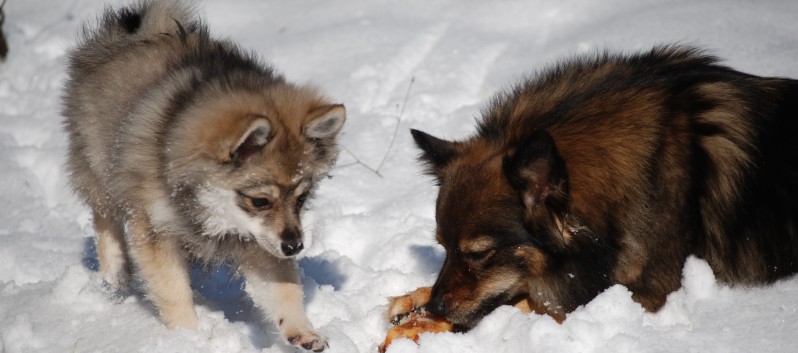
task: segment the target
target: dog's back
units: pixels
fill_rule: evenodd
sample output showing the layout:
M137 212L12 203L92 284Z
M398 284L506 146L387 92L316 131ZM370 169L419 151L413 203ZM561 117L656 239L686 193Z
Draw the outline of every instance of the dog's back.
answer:
M170 65L186 54L185 48L176 50L181 39L172 34L181 32L207 37L207 31L194 16L191 8L181 1L144 1L118 10L107 8L95 27L85 26L77 47L70 51L69 73L70 79L66 84L65 113L69 117L83 113L88 109L96 109L104 114L106 120L117 116L113 107L99 106L99 102L128 103L142 95L141 91L161 77ZM70 124L78 119L70 119Z
M501 141L508 146L518 144L533 131L543 129L551 134L567 165L573 210L594 231L603 235L618 231L621 252L634 251L630 256L678 257L665 265L678 267L687 252L693 252L709 261L721 279L731 282L753 283L772 280L798 271L798 140L798 81L751 76L717 65L716 60L693 49L663 46L647 53L629 57L605 54L597 57L568 62L520 86L513 92L494 101L480 125L479 138Z
M70 136L70 152L67 167L78 195L90 204L97 206L105 212L114 212L113 201L109 202L105 191L115 152L121 152L117 144L122 121L127 118L129 109L143 96L155 93L150 91L154 82L163 78L169 64L181 51L170 50L176 39L166 33L176 33L179 25L195 29L200 24L192 16L190 8L177 1L144 1L118 10L107 8L97 22L96 27L85 26L77 47L70 52L69 79L65 86L64 105L65 127ZM141 125L156 125L160 121L148 121Z
M132 163L141 165L135 167L154 171L164 167L159 159L167 142L163 135L174 118L176 110L184 109L202 82L208 82L219 77L241 76L236 84L257 90L270 84L283 82L283 78L273 72L270 67L262 65L254 55L240 49L232 42L211 38L206 27L186 2L177 0L143 1L118 9L107 8L95 27L84 26L79 45L69 53L69 78L65 86L64 105L65 129L71 135L68 166L76 191L84 200L106 212L119 212L120 195L109 194L108 189L123 190L127 185L111 185L114 174L120 174L119 169ZM114 182L127 184L126 176Z

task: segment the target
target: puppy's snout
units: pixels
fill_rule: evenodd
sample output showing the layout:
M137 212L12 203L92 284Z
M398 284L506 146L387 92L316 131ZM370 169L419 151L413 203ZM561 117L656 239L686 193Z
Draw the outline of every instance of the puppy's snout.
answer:
M281 245L281 250L285 256L293 256L297 254L304 249L304 244L300 241L284 241Z
M281 249L282 253L286 256L293 256L299 253L304 247L302 240L302 236L301 232L295 229L288 228L281 235Z

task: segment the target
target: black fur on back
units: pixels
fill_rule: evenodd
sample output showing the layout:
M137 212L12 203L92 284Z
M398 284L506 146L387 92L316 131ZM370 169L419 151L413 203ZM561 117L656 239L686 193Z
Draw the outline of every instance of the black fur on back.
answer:
M119 10L117 14L118 18L116 20L125 30L128 34L134 34L139 28L141 24L142 17L145 13L139 13L135 12L128 8L124 8Z

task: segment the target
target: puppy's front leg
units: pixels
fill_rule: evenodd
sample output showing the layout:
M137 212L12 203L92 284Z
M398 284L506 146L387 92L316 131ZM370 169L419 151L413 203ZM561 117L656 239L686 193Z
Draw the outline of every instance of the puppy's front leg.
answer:
M174 237L161 235L154 232L145 216L140 214L132 216L129 222L129 245L130 255L137 267L138 273L144 281L147 289L147 296L155 304L164 323L170 328L182 327L196 330L198 322L197 316L193 306L193 293L191 289L187 262L183 255L178 242Z
M96 249L98 254L99 270L106 282L114 289L127 288L129 280L128 265L128 255L125 247L124 228L118 220L111 216L100 213L94 210L93 220L97 234L96 243Z
M241 269L246 279L246 291L264 314L270 317L279 329L282 336L289 344L316 352L322 352L327 345L326 337L316 332L305 314L303 303L304 296L298 273L296 261L292 259L278 259L265 254L255 261L251 259L241 261Z

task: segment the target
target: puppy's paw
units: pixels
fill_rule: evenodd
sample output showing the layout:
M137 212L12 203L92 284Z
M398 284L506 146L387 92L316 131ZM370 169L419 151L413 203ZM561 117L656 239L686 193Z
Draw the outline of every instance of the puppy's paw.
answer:
M402 318L408 315L416 309L425 305L429 302L431 293L431 287L421 287L404 295L390 298L386 315L387 320L394 323L400 322Z
M126 269L121 268L112 272L110 271L102 274L103 279L106 285L111 289L115 291L118 290L125 290L130 287L131 279L130 273Z
M327 338L310 328L301 328L297 327L293 328L288 327L282 331L283 336L290 345L310 351L315 352L322 352L327 346L328 348Z

